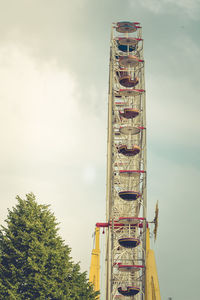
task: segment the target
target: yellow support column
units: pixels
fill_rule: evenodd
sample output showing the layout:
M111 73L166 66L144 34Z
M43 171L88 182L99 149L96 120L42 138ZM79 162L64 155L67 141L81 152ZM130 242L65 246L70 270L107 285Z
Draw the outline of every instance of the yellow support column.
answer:
M160 291L159 287L158 276L156 267L156 263L154 253L154 251L150 249L150 237L149 228L147 228L146 245L146 279L145 296L145 300L161 300Z
M92 251L91 260L90 270L89 277L89 281L94 285L94 289L95 291L99 291L100 289L100 228L96 227L95 232L95 247ZM99 299L99 295L98 298L96 299Z

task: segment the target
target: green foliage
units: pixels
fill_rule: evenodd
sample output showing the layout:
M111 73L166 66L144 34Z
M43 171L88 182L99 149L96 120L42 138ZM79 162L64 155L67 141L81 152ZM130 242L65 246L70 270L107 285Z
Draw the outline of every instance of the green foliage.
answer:
M29 299L64 299L83 300L96 299L96 293L94 293L92 286L88 283L85 272L81 274L79 264L74 264L70 256L70 247L66 246L58 234L58 229L55 216L52 214L47 205L38 205L33 194L28 194L24 200L17 196L18 204L12 210L8 210L7 226L2 228L0 232L0 299L14 299L18 300Z

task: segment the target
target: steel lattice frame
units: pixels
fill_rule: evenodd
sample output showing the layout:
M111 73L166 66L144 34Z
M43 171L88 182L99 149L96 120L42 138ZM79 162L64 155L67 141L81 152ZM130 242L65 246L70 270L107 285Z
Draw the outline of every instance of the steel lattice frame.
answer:
M107 232L106 269L106 300L121 299L129 299L144 300L145 296L145 274L146 230L146 120L145 97L144 67L142 30L139 23L129 22L121 22L117 23L113 23L112 28L110 52L109 90L108 113L108 142L107 165L107 213L106 218L109 225ZM136 296L126 294L131 294L131 287L137 287L140 291ZM139 245L130 249L130 240L134 243L134 239ZM137 199L123 199L124 193L126 198L129 194ZM128 244L124 247L126 242L128 237Z

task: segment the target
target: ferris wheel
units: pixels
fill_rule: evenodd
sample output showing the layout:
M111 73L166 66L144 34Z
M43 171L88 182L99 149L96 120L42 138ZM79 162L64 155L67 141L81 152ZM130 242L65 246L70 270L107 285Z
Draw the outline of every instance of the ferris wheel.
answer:
M145 289L145 263L146 241L146 122L144 68L142 30L139 22L119 22L113 24L112 29L110 51L109 105L108 110L109 117L108 124L108 144L107 177L107 222L110 223L107 232L106 269L106 299L124 299L125 297L137 299L144 299Z
M109 84L108 111L107 168L106 222L106 223L96 223L97 232L97 236L99 236L99 227L106 227L106 300L128 299L141 300L160 300L160 294L155 261L153 252L150 248L149 231L149 224L147 221L147 213L146 184L147 180L146 167L146 110L144 68L143 47L142 28L139 22L119 22L112 24L110 51ZM93 267L90 273L90 280L99 290L99 281L95 280L99 271L99 263L96 259L96 270L94 262L99 253L97 248L93 258ZM157 231L158 207L157 207L154 221L155 227L154 231L156 236Z

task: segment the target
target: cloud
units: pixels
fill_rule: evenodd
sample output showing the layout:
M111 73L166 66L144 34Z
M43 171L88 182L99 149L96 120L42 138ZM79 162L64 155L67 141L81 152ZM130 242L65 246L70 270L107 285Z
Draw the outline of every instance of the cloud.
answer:
M94 183L96 176L96 171L94 167L90 165L87 165L87 166L83 168L83 170L82 174L83 180L86 184L90 185L90 184Z
M170 294L184 300L189 297L194 300L197 291L198 279L195 275L197 271L195 263L195 258L198 254L200 244L199 240L194 237L198 235L199 210L200 206L198 199L198 184L200 176L200 169L192 166L187 162L187 167L182 162L176 161L170 161L165 157L160 157L151 153L149 158L148 197L148 205L149 215L153 220L154 212L154 206L157 199L159 200L159 217L158 238L154 248L156 252L156 257L159 277L160 279L161 294L166 296ZM195 292L190 297L188 291L183 291L182 283L189 268L193 279L191 284ZM170 272L171 268L177 269L181 267L181 271L177 280L177 272ZM188 252L190 252L192 259L188 261ZM176 286L172 285L174 280L176 280ZM188 238L190 242L187 243ZM186 159L189 158L189 154Z
M176 0L178 1L170 0L139 0L141 1L137 1L137 5L141 5L143 7L156 14L183 14L187 16L188 18L193 19L199 19L200 5L200 1L198 0ZM135 6L135 3L131 0L130 3L134 4Z
M198 0L179 0L175 1L171 0L164 0L164 3L177 6L178 9L182 9L185 14L192 19L199 19L200 5L200 1Z
M198 112L200 109L200 104L198 100L200 91L198 80L200 52L197 42L193 40L190 36L184 35L179 35L176 39L171 41L169 49L165 53L166 43L161 42L155 54L147 57L147 78L146 83L147 105L147 117L148 131L150 143L160 147L162 145L165 149L164 153L170 153L175 150L174 154L175 156L179 147L180 154L184 148L191 153L200 148L200 144L197 138L200 134ZM162 54L157 56L157 51Z
M94 104L95 90L88 94L87 104L79 105L79 102L83 101L78 84L75 77L67 71L58 69L57 65L51 62L38 65L23 49L14 48L5 48L0 50L0 60L1 68L0 72L1 82L1 124L6 130L3 134L4 139L11 142L15 140L16 151L21 151L20 146L25 147L28 153L35 156L37 152L38 158L47 160L51 158L51 155L61 154L70 155L78 154L82 145L88 149L91 147L90 142L90 136L93 136L93 144L96 139L95 132L101 131L101 126L99 118L94 113L95 109ZM90 112L89 119L84 109L84 105L86 110ZM8 143L4 143L5 147L8 147ZM97 143L99 148L101 148L101 144ZM84 142L88 140L88 144ZM14 154L16 159L16 153L12 153ZM45 157L42 156L45 152ZM95 154L93 158L95 161Z

